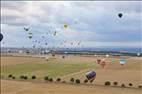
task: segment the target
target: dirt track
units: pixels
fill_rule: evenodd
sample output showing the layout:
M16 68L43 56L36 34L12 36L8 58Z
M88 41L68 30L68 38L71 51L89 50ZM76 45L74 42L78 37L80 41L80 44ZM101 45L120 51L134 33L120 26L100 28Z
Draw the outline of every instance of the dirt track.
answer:
M104 87L100 86L91 86L75 85L62 84L48 83L35 83L27 82L11 81L3 80L1 81L2 87L1 86L2 90L2 94L141 94L142 90L138 89L122 88L109 87L103 86Z

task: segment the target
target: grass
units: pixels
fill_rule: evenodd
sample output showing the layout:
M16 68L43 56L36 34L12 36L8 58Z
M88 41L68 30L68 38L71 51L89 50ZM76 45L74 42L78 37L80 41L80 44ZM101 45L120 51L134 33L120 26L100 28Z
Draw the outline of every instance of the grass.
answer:
M88 68L88 64L76 64L59 63L47 62L49 63L44 63L40 64L36 63L32 63L26 64L28 63L23 64L11 65L1 67L1 75L7 75L12 74L17 78L21 76L19 75L26 75L31 77L33 74L39 78L36 79L43 79L47 74L50 77L58 77L66 75L72 73L76 72L80 70Z

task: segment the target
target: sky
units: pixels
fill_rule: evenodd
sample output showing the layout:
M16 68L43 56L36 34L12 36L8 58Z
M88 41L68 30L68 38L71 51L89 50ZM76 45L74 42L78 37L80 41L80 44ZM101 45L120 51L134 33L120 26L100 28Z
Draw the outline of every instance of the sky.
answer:
M1 47L31 47L35 45L39 47L96 47L135 47L142 48L142 17L141 19L142 11L142 1L1 1L1 31L5 38L1 42ZM123 15L120 19L118 16L118 13L122 13ZM32 34L32 39L28 38L30 31ZM24 30L24 26L26 28L30 28L28 32ZM41 43L34 43L34 41L38 41ZM64 28L64 25L67 25L67 28ZM54 36L54 32L57 34ZM45 45L46 42L49 45ZM73 43L73 45L70 44Z

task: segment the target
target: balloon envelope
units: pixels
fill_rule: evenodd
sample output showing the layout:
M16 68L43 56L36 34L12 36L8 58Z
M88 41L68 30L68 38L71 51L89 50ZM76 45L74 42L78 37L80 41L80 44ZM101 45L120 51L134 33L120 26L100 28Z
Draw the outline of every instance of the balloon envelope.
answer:
M124 15L121 13L118 14L119 18L120 18Z
M64 24L64 28L67 28L69 26L66 24Z
M121 58L119 63L122 65L123 65L127 62L123 59L122 60Z
M0 32L0 41L2 41L3 37L3 36Z
M102 60L101 63L100 63L103 68L104 68L106 64L105 60Z
M29 31L29 28L25 28L24 26L24 29L25 31Z
M86 78L89 80L94 80L96 76L96 72L92 71L90 71L86 73Z
M142 54L138 53L137 52L137 56L140 56Z
M100 64L101 60L102 59L97 59L97 63Z

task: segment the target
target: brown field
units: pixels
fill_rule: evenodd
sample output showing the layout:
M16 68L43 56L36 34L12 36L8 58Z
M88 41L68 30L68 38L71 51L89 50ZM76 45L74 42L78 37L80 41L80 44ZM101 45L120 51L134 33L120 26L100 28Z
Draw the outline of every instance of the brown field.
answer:
M127 58L126 61L127 63L123 66L122 66L118 63L119 58L117 57L112 57L106 58L107 64L105 68L101 68L101 66L96 64L95 61L96 61L96 57L90 56L68 56L64 59L60 58L62 57L58 55L57 57L56 55L56 59L51 59L55 62L71 64L79 63L84 64L88 64L91 66L90 67L80 70L77 72L65 75L61 77L63 79L67 81L68 82L71 77L82 79L81 80L82 83L85 78L84 73L90 70L95 70L97 74L95 81L94 81L91 86L90 84L84 85L85 84L77 85L68 84L54 83L32 82L17 81L7 80L1 80L1 94L142 94L142 89L137 89L138 85L142 84L142 58L140 57L125 57ZM9 66L12 65L21 64L26 63L24 64L33 63L42 63L42 64L47 62L46 60L42 58L30 57L19 57L5 56L1 56L1 67ZM133 83L133 88L127 88L104 86L104 82L107 81L108 81L112 82L117 81L119 86L123 83L128 86L129 83ZM94 64L96 66L93 68Z
M36 83L26 82L10 81L6 80L2 80L1 83L2 88L1 86L2 89L1 90L2 94L141 94L142 90L138 89L121 88L108 87L104 86L92 86L76 85L61 84L49 83L51 84L47 83Z

